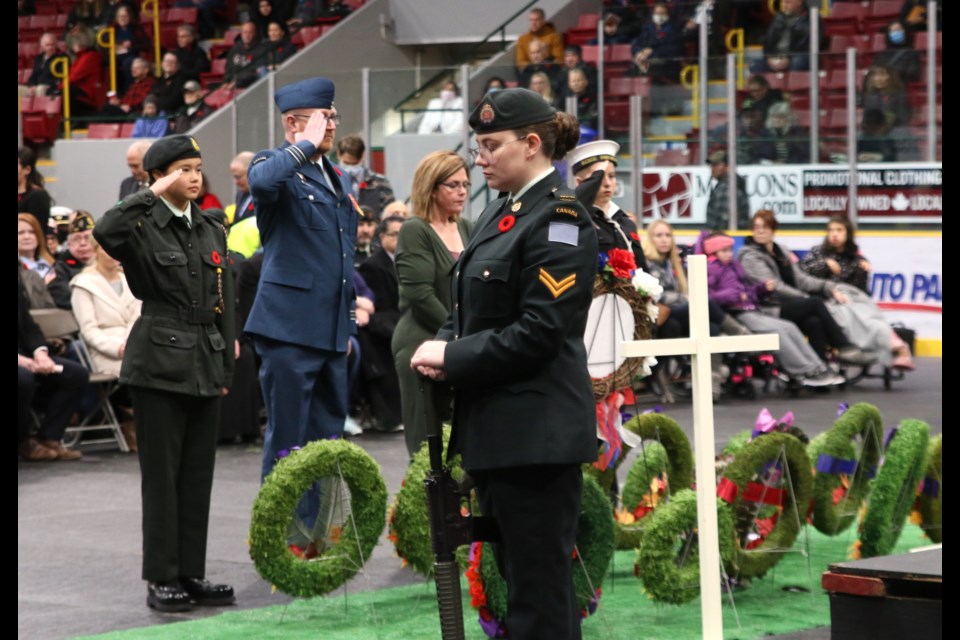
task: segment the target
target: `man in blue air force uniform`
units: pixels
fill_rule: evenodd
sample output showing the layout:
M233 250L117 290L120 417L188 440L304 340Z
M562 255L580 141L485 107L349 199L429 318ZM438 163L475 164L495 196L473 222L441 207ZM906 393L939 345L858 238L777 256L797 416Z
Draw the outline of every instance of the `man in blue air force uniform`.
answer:
M278 452L316 440L342 435L348 401L346 368L349 336L355 332L353 276L353 259L359 209L352 197L349 179L323 155L332 149L339 117L334 107L334 83L326 78L313 78L283 87L276 92L275 102L282 116L286 142L278 149L261 151L251 161L247 179L256 204L257 221L265 254L259 287L245 329L254 336L255 347L262 360L260 377L268 419L261 472L264 478L274 467Z

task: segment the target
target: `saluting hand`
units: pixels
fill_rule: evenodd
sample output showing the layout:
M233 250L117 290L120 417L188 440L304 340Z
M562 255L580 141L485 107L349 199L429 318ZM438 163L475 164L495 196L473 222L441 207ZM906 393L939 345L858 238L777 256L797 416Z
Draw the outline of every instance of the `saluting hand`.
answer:
M172 185L183 176L183 172L176 170L158 179L149 187L155 196L161 196Z
M327 116L322 111L317 110L312 113L303 130L295 134L295 141L298 142L304 140L308 141L316 147L319 147L321 143L327 135Z

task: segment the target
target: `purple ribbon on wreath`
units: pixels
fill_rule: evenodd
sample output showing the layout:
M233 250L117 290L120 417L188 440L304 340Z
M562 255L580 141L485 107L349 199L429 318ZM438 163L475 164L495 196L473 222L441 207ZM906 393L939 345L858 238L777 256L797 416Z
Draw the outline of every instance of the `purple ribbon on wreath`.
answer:
M662 413L663 409L662 405L658 404L651 408L647 409L642 412L642 415L657 413Z
M478 618L479 624L483 632L490 638L503 638L507 637L507 630L504 624L491 615L489 619L485 619L481 614Z
M836 415L837 418L841 417L849 408L848 403L844 402L839 403Z
M921 491L925 495L932 498L939 498L940 484L936 479L930 478L925 478L922 483Z
M296 451L301 450L301 446L295 446L290 448L279 450L277 453L277 459L279 460L289 456L292 452Z
M816 470L819 473L852 475L856 470L858 462L857 460L842 459L828 454L820 454L817 459Z

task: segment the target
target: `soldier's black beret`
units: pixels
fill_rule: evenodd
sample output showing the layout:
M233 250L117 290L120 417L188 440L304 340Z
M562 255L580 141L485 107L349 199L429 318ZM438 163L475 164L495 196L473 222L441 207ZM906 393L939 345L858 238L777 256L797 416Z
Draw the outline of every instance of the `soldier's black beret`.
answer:
M469 117L469 124L475 133L484 134L519 128L553 120L556 110L551 106L537 93L528 89L514 88L486 94Z
M178 160L201 157L200 146L192 136L180 135L175 135L159 139L150 146L143 158L143 169L148 172L157 169L163 169Z

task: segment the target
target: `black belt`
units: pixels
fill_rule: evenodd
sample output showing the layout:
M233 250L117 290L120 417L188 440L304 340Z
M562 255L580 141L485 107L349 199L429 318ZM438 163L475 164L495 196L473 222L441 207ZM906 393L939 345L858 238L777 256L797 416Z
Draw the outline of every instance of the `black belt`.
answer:
M169 318L190 324L199 325L207 325L215 323L218 315L216 311L209 309L203 309L197 306L186 307L153 301L144 301L142 307L141 314L145 315Z

